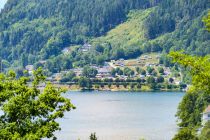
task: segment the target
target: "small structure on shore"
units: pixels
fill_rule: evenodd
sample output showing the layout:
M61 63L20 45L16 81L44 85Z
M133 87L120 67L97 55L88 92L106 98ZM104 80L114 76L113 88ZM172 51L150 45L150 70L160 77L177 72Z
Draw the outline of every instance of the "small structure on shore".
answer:
M205 123L208 123L206 122L210 121L210 105L207 105L209 106L205 109L203 113L202 124L204 127Z

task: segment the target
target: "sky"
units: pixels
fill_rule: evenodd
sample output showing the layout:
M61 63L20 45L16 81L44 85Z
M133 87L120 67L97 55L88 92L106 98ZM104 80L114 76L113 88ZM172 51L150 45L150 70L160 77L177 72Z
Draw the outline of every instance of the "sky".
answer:
M0 8L1 10L4 6L7 0L0 0Z

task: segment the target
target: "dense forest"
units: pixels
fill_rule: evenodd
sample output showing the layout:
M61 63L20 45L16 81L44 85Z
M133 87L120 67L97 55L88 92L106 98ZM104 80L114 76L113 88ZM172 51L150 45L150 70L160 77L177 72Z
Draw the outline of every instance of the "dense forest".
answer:
M0 59L3 59L3 67L24 67L29 64L34 64L40 66L39 60L48 60L45 65L51 72L55 72L77 66L83 66L91 63L102 65L106 60L123 58L127 59L136 57L145 52L164 51L184 49L191 53L202 55L210 53L210 35L205 31L202 19L207 13L209 6L208 0L121 0L60 0L47 0L43 1L39 0L9 0L0 14ZM112 44L112 42L106 41L95 44L92 53L85 54L78 52L79 47L74 48L72 52L68 55L62 55L61 51L66 47L78 45L82 45L94 38L105 35L109 31L128 20L128 13L132 10L143 10L147 11L149 8L151 12L147 12L148 16L141 21L143 26L143 38L136 38L143 41L139 43L130 44L125 46ZM145 12L140 13L139 17Z
M126 19L126 15L130 9L137 8L146 8L151 6L156 3L148 0L114 0L116 1L108 0L79 0L81 1L73 0L47 0L43 1L39 0L9 0L1 13L0 20L0 47L2 51L0 55L2 58L10 61L26 57L29 59L29 63L35 60L38 53L44 60L52 55L57 55L61 49L71 44L80 44L84 43L85 39L89 37L99 36L123 21Z
M191 54L201 55L205 55L210 53L210 36L204 27L204 23L202 21L203 17L207 15L207 12L210 7L210 3L206 0L165 0L159 5L161 6L154 11L149 17L146 21L145 28L147 30L145 35L148 39L152 39L163 48L167 53L170 49L174 50L178 50L183 49L187 52Z

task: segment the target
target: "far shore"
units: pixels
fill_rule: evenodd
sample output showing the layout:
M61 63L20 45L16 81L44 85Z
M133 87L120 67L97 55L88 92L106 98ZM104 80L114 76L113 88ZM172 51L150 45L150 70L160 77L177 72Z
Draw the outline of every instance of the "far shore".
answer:
M187 91L178 88L174 89L152 89L147 86L142 86L142 87L138 89L139 88L135 88L131 89L129 86L126 88L121 85L118 87L114 85L113 84L110 88L106 85L102 88L103 87L97 88L96 89L93 85L93 88L88 89L86 88L82 88L77 85L73 85L59 84L53 84L57 87L66 89L68 91L82 91L80 92L85 91L106 91L115 92L119 91L126 92L124 91L131 92L129 91L136 92L185 92Z

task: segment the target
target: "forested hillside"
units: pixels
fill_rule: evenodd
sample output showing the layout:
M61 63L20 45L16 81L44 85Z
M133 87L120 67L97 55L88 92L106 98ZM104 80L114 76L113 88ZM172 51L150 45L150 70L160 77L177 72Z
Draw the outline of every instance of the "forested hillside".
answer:
M200 55L205 55L210 53L210 34L206 30L203 22L202 21L203 17L207 15L207 12L210 7L208 0L184 0L164 0L158 4L158 6L148 9L144 10L132 11L128 16L128 21L122 24L109 32L104 36L94 39L93 42L100 44L103 42L107 42L111 43L113 47L119 48L119 46L123 48L129 48L132 46L139 46L143 52L150 52L163 51L168 53L171 50L178 50L183 49L187 52L191 54Z
M202 21L203 17L207 15L207 11L210 9L210 4L208 0L164 0L156 10L148 18L145 23L146 34L144 35L149 39L156 39L152 42L157 42L162 48L168 52L169 49L176 50L184 49L191 54L201 55L205 55L210 53L210 34L206 30L203 22Z
M28 58L28 62L23 63L33 63L36 58L38 53L44 60L52 55L57 55L61 49L71 44L81 44L89 37L93 37L101 35L118 24L122 22L126 19L126 15L130 9L139 8L147 8L158 3L148 0L78 0L32 0L8 0L8 1L0 16L0 44L1 52L0 56L4 59L11 61L22 58L23 59Z
M106 60L122 58L127 58L135 57L145 52L158 51L164 51L168 52L171 49L175 50L180 49L184 49L195 54L204 55L210 52L210 36L205 30L202 21L203 16L207 13L209 6L208 0L87 0L36 0L9 0L0 14L0 58L4 60L4 67L14 66L15 67L20 66L24 67L28 64L33 64L41 60L49 60L46 66L53 63L57 70L70 68L74 62L74 66L82 66L91 62L101 64ZM104 51L91 51L91 53L85 54L79 53L77 50L66 56L61 55L61 50L66 47L76 45L82 45L87 41L93 42L94 48L100 47ZM56 60L64 61L68 66L57 66ZM116 37L111 38L109 31ZM124 33L120 40L120 33ZM128 31L133 28L132 32ZM119 23L122 27L118 27ZM100 36L104 36L101 40Z

